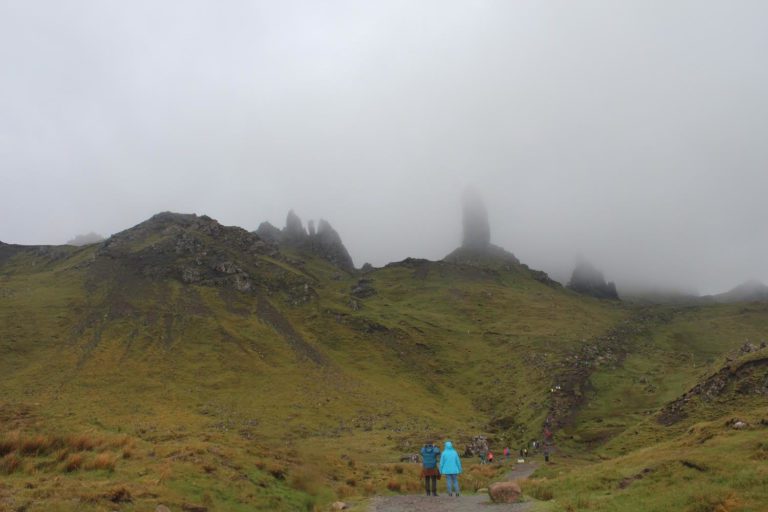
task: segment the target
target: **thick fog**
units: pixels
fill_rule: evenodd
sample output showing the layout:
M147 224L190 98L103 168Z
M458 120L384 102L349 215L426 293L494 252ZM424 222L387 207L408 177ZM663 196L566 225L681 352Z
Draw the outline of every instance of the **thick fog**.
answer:
M291 207L305 220L326 218L339 232L358 266L368 262L378 265L410 256L439 259L461 243L461 196L468 185L485 197L493 242L513 252L523 261L565 280L578 255L588 259L618 285L666 285L707 293L722 291L750 277L768 282L768 230L766 226L768 175L768 1L571 1L227 1L68 1L0 0L0 240L7 243L58 244L90 231L109 236L163 210L207 214L226 224L254 229L265 219L281 228Z

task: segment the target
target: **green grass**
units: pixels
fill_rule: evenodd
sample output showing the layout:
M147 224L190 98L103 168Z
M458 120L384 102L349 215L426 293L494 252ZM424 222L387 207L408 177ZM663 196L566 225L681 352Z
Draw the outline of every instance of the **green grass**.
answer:
M426 438L453 439L461 449L474 434L489 434L495 448L518 446L539 434L554 397L550 390L585 346L600 345L617 326L632 326L614 348L618 356L591 367L583 386L584 403L574 411L570 425L557 433L559 450L555 465L543 470L528 494L555 497L539 505L554 510L637 510L644 499L656 509L716 510L718 500L735 500L748 511L763 497L750 486L764 483L765 461L748 459L760 429L734 433L711 421L731 411L758 420L760 397L695 407L682 424L664 428L654 420L658 410L717 369L746 338L757 342L768 330L768 309L763 304L649 308L595 300L536 281L524 267L404 262L367 273L377 293L361 302L361 310L350 309L350 290L360 276L344 273L319 259L301 254L250 256L205 234L200 241L248 271L260 295L235 291L227 285L184 285L171 274L161 278L142 272L141 261L177 261L151 252L173 244L155 232L126 247L132 263L96 256L98 247L70 248L58 259L27 252L0 263L0 429L25 435L87 435L96 438L126 437L132 446L128 458L118 454L112 470L63 471L52 455L21 454L19 467L8 474L0 491L30 510L99 510L112 506L108 495L122 484L133 498L119 505L120 510L145 510L157 504L199 504L219 510L321 510L337 498L361 504L368 495L418 491L417 466L398 463L400 457L417 451ZM692 472L674 461L688 457L711 464L730 450L754 469ZM619 491L616 483L654 463L654 472ZM716 430L704 444L690 445L690 430ZM470 489L499 476L472 471ZM257 300L268 300L278 318L265 318ZM323 356L320 365L306 357L309 348ZM183 254L175 264L192 265L194 260ZM670 481L687 488L685 493L674 493ZM734 499L724 490L737 489Z

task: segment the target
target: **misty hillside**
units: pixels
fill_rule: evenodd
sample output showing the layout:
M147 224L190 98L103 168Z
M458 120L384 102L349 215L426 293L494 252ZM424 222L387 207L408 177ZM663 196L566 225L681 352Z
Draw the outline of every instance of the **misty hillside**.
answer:
M226 511L246 508L297 510L306 504L389 491L393 477L404 490L416 480L391 466L416 449L427 435L449 436L465 447L474 435L485 434L497 445L518 446L539 435L546 420L555 428L564 470L584 457L614 457L680 435L676 424L654 423L700 382L706 384L723 355L768 334L768 312L762 304L746 307L719 305L675 308L633 306L584 296L563 288L490 243L459 248L441 262L412 259L362 271L344 269L311 250L222 225L209 217L165 212L94 245L79 248L3 246L0 250L0 372L3 376L0 408L3 431L55 437L34 452L14 450L15 437L6 438L2 469L12 477L5 501L19 507L34 493L23 486L27 474L42 475L35 489L51 489L47 476L64 475L45 506L99 509L122 484L135 504L209 504ZM760 409L762 388L733 385L752 400L719 402L717 410L685 407L686 422ZM92 449L69 446L76 435L92 438ZM92 491L81 491L79 479L85 479ZM632 432L646 432L639 446ZM476 485L488 483L477 473ZM743 374L752 382L758 374Z
M768 286L757 280L751 280L743 283L724 293L711 296L715 301L727 303L734 302L768 301Z

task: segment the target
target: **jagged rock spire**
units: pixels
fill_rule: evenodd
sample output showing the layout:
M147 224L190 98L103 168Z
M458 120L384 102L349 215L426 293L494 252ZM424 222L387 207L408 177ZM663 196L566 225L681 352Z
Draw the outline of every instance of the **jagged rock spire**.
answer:
M602 272L597 269L590 263L584 259L580 259L575 266L571 279L567 287L579 293L590 295L594 297L605 299L619 299L618 295L614 282L606 282Z
M490 229L487 211L483 199L476 190L472 188L468 188L464 193L463 198L463 239L462 246L467 248L484 250L490 245Z
M294 242L303 242L308 236L300 218L296 215L294 211L291 209L287 215L285 228L283 230L282 240L289 243Z
M285 228L279 230L267 222L262 223L256 232L262 239L301 251L313 253L325 259L340 268L349 271L354 270L354 263L349 253L345 247L338 232L325 219L320 219L317 224L310 219L307 224L308 230L304 226L298 215L292 209L287 215Z

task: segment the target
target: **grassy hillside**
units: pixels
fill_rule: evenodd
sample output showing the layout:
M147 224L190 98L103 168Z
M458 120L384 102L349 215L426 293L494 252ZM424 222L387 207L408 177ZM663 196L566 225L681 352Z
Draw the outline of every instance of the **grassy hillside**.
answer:
M573 496L567 489L591 488L605 471L633 471L643 453L682 443L685 428L713 418L713 411L695 407L675 426L658 423L659 411L716 370L729 351L768 332L768 310L762 305L713 305L685 308L629 306L576 295L502 254L483 259L460 253L442 263L411 259L363 273L344 272L319 257L284 250L238 228L223 227L207 217L161 214L102 243L82 248L0 247L0 469L0 510L146 510L160 502L176 510L310 510L336 499L418 490L416 467L398 462L431 436L454 438L461 449L473 435L488 434L496 447L519 445L539 436L547 416L556 424L560 467L542 471L541 494ZM758 431L728 432L716 446L747 446ZM474 470L466 476L471 489L484 486L494 473ZM757 394L740 406L752 418L759 412ZM747 471L765 472L765 460L750 460ZM651 493L656 485L650 477L641 484ZM737 496L744 504L754 499L746 494ZM579 467L572 475L556 473Z

